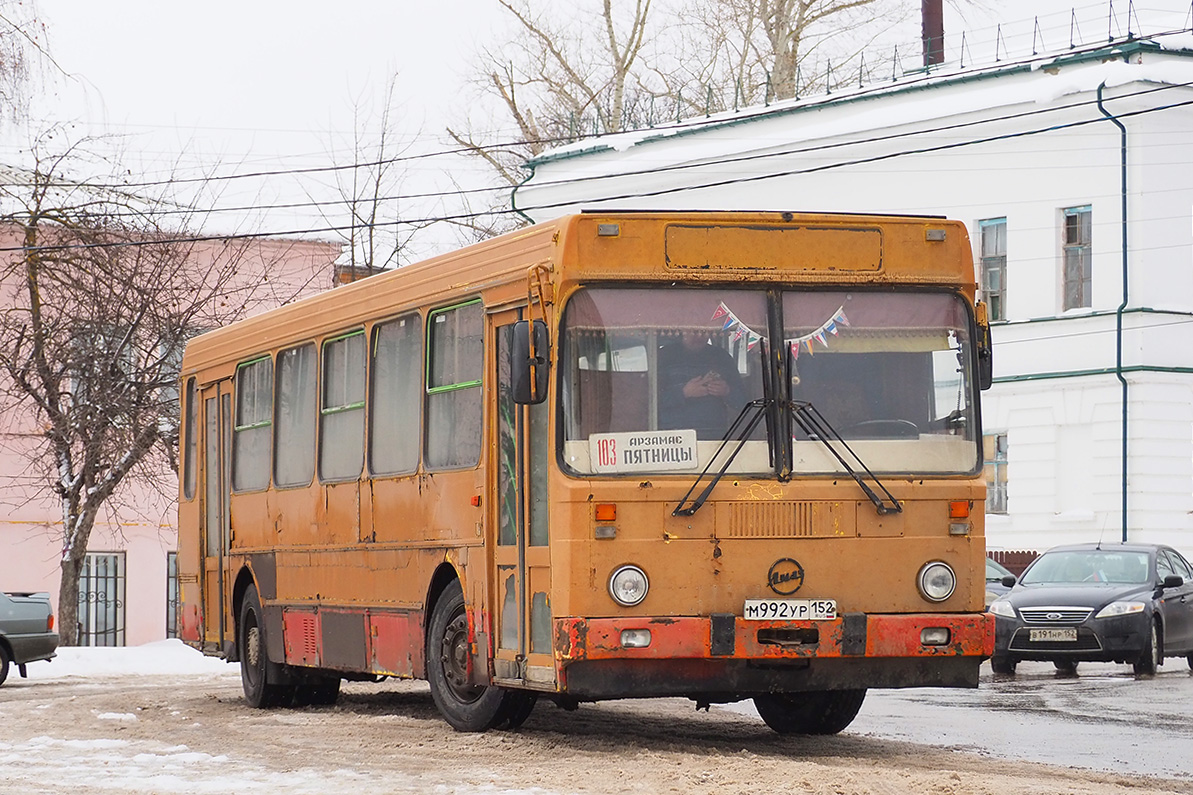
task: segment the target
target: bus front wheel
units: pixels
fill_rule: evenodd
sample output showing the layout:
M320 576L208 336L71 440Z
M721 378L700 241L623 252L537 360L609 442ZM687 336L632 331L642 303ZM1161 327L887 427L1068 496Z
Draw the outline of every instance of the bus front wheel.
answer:
M285 702L291 694L291 689L270 681L270 666L267 657L266 635L261 604L255 585L250 585L244 595L237 629L241 664L242 683L246 701L250 706L261 708L277 706Z
M464 732L477 732L489 730L507 718L506 692L500 687L471 684L468 677L470 650L467 614L461 586L458 580L449 584L436 603L432 613L428 637L427 676L434 702L446 721L456 730Z
M754 697L754 703L764 722L772 729L781 734L835 734L846 728L858 714L866 694L866 689L767 694Z

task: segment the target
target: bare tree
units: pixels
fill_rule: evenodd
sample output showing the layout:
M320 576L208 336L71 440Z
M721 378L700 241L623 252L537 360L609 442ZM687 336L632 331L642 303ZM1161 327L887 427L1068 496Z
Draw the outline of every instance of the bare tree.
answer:
M52 154L44 153L62 137L44 136L35 148L30 170L11 169L0 183L1 223L20 243L6 248L1 283L7 301L0 319L0 381L9 405L34 414L38 433L29 466L60 506L62 553L58 606L62 643L76 643L80 575L96 519L121 486L140 477L176 493L178 417L177 377L185 342L196 330L216 327L242 314L259 279L238 274L247 244L236 239L196 241L197 212L166 197L167 183L156 196L122 188L118 175L125 172L106 159L89 156L83 145L63 145ZM104 176L80 178L75 169L94 172L102 165L112 166Z
M533 0L497 0L511 15L513 33L497 45L484 48L478 56L474 86L498 116L479 129L473 119L447 129L450 137L468 153L486 163L503 183L514 187L526 178L521 165L549 148L587 136L661 124L797 95L797 91L825 85L828 64L836 58L839 77L846 72L840 67L872 40L875 20L902 16L909 5L901 0L598 0L549 3ZM511 222L491 221L473 227L499 231ZM818 50L824 50L820 63L807 60Z
M648 76L641 63L650 28L653 0L600 1L599 13L585 15L560 5L552 5L550 14L538 11L530 0L497 0L509 12L515 31L509 40L481 51L474 83L481 94L497 101L504 124L512 123L513 129L502 128L495 142L492 125L479 132L469 122L448 129L449 137L469 153L485 162L503 182L512 186L522 181L521 164L550 146L593 132L616 132L628 127L642 98L641 81ZM510 224L490 219L480 221L483 232L501 231Z
M352 159L350 167L335 170L333 189L339 199L330 203L319 203L323 217L330 227L344 229L340 234L344 244L344 254L339 264L349 269L356 279L399 266L406 250L418 231L426 227L427 223L411 223L402 219L401 195L405 172L400 161L412 150L414 135L403 135L398 132L400 110L395 101L397 74L388 79L379 109L361 98L353 103L353 128L348 140L332 140L332 159L338 163L342 159L338 153L347 148ZM352 222L345 229L339 213L346 210Z
M39 16L36 4L28 0L0 0L0 115L12 119L22 118L28 108L30 82L37 72L37 65L43 61L53 62L48 53L46 26Z

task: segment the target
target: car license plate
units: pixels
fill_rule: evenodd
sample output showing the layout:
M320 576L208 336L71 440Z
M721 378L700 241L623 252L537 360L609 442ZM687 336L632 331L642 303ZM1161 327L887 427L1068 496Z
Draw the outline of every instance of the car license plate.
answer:
M794 600L745 600L743 614L745 620L834 620L837 616L835 599L796 599Z
M1077 628L1066 628L1064 629L1029 629L1029 640L1032 642L1075 642L1077 639Z

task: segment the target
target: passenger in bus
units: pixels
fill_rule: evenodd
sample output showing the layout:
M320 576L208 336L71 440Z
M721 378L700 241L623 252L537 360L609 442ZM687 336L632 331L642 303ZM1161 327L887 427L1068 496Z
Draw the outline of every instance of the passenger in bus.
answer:
M695 429L699 438L720 439L748 400L735 361L725 349L711 343L706 330L685 330L679 339L662 346L658 352L659 422L660 429Z

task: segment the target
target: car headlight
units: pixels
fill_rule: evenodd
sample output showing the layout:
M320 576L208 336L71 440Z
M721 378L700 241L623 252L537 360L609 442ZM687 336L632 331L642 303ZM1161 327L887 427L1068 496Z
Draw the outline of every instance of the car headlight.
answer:
M633 565L623 565L615 570L610 577L608 587L610 595L619 605L630 607L641 603L645 598L649 589L648 578L642 569Z
M989 607L989 612L1001 617L1012 618L1016 617L1014 609L1008 600L1003 599L999 599L992 602Z
M956 586L956 577L954 571L946 563L939 561L934 561L926 564L920 569L917 579L919 589L924 598L934 602L942 602L952 595Z
M1104 618L1139 613L1145 611L1145 604L1141 602L1117 601L1109 604L1103 608L1096 614L1095 618Z

